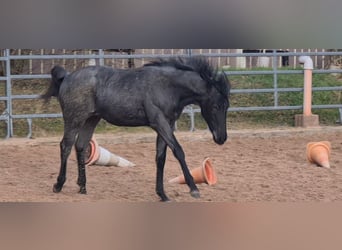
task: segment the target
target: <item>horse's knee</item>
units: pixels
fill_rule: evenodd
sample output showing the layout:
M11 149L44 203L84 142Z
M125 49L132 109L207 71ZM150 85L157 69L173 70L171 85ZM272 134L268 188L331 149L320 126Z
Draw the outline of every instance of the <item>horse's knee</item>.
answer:
M172 151L175 157L179 160L184 160L185 158L185 154L182 148L180 146L178 147L174 147L176 148L172 149Z

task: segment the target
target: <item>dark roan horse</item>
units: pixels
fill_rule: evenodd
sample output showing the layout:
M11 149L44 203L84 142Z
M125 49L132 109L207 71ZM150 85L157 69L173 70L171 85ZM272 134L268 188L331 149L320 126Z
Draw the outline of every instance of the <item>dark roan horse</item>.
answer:
M86 184L85 153L96 126L101 119L118 126L149 126L157 133L156 146L156 192L162 201L169 201L168 197L164 191L164 167L167 149L169 147L179 162L191 195L196 198L200 197L199 191L186 164L184 151L174 135L175 122L181 114L183 109L186 105L193 104L200 105L201 113L207 124L215 142L220 145L224 144L227 138L226 118L229 101L230 84L225 74L219 72L204 57L188 57L180 58L159 59L136 69L115 69L103 66L89 66L68 74L65 69L56 65L51 71L52 78L50 87L42 97L47 101L53 96L58 98L63 113L64 125L64 136L60 143L60 152L61 162L59 175L53 189L56 193L60 192L66 180L67 159L74 144L76 149L78 165L78 184L80 188L79 193L86 194Z

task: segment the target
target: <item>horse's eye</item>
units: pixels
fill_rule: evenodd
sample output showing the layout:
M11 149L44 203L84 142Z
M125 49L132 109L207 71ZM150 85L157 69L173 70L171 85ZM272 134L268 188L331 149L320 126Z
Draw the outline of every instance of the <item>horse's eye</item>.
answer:
M214 105L212 109L214 110L212 111L218 111L219 110L219 106L218 105Z

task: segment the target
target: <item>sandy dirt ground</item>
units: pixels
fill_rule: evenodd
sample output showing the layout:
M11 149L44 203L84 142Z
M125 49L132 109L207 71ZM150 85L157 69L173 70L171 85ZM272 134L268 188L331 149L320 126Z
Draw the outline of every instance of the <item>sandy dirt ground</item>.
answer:
M167 180L181 174L181 168L169 149L165 169L165 190L169 197L174 201L198 202L209 201L239 202L260 201L265 202L342 201L342 127L322 127L313 129L291 128L264 130L237 130L229 131L229 140L222 146L216 145L212 140L211 134L207 131L187 132L177 132L176 136L183 147L186 155L186 160L190 169L201 166L202 162L206 157L210 157L219 181L216 185L210 186L204 183L198 184L201 195L201 199L195 199L190 196L188 187L183 184L170 184ZM66 202L83 201L87 202L110 201L130 202L145 201L160 201L155 192L155 134L151 133L132 134L95 135L100 146L135 163L136 167L128 168L97 166L87 166L87 195L78 194L76 157L73 150L68 162L67 180L61 193L56 194L52 192L52 187L56 180L59 169L59 142L61 138L38 138L34 139L14 138L0 141L1 154L0 171L0 201L5 202L35 201L40 202ZM305 153L307 143L316 141L330 141L332 146L330 159L331 169L326 169L307 162Z

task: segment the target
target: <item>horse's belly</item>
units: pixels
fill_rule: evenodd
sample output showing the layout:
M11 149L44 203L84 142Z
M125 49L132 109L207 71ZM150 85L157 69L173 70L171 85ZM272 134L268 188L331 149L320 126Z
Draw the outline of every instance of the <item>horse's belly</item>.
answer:
M145 111L133 110L118 109L116 110L109 110L105 111L105 110L101 112L101 115L103 119L112 124L119 126L144 126L148 125L148 121L144 112Z

